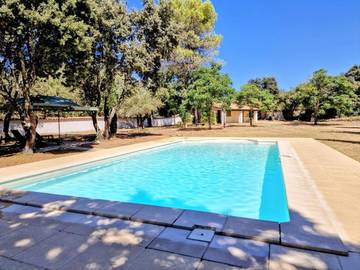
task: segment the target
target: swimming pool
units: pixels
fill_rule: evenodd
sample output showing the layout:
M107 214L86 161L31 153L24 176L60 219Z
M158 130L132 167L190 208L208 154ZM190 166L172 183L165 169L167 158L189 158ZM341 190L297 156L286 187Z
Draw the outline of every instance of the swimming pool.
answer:
M10 188L49 193L136 203L204 211L235 216L280 222L289 221L289 217L286 197L278 148L276 143L257 143L248 141L226 140L204 140L202 141L183 141L118 157L26 179L5 184Z

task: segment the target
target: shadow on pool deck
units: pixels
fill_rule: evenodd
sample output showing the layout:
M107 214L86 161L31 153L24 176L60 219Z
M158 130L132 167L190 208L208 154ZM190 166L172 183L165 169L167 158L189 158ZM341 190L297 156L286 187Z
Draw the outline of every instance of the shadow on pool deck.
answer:
M297 226L283 232L280 224L280 229L282 233L282 244L280 245L240 238L218 235L214 238L202 255L183 256L185 250L196 251L199 247L194 241L179 237L175 232L174 237L166 240L166 252L148 247L156 239L161 239L165 227L151 224L68 212L54 209L60 205L68 207L77 203L83 203L80 197L68 202L59 200L45 203L43 209L18 204L0 203L0 269L21 269L19 265L25 269L45 268L52 269L99 269L103 267L107 269L144 269L144 265L149 269L226 269L226 264L241 267L255 267L255 269L305 269L350 269L345 265L360 265L360 253L352 253L348 256L344 256L287 247L289 245L297 246L312 243L322 244L322 248L341 244L336 235L322 233L320 224L315 224L298 213L290 210L292 221L296 221ZM105 201L97 200L88 200L87 208L90 212L100 206ZM360 250L359 245L346 243L353 250ZM209 260L220 264L210 263ZM264 232L258 230L259 235ZM188 230L173 229L180 231Z

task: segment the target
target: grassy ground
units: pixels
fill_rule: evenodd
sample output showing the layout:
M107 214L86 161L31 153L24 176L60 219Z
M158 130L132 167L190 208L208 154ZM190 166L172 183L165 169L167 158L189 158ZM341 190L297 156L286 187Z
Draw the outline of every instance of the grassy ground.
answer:
M167 137L176 136L212 136L245 137L299 137L314 138L360 162L360 120L352 121L331 121L323 122L316 126L308 123L296 122L259 121L256 127L250 127L246 124L222 128L218 126L210 130L205 127L190 127L186 129L181 129L173 127L169 128L149 128L142 130L119 130L117 137L109 141L102 142L99 144L89 146L86 150L96 151L96 149L108 148ZM11 148L0 147L0 167L4 167L24 163L70 155L77 153L82 150L73 150L53 151L45 153L36 153L33 155L26 155L15 151ZM81 137L72 135L66 139L78 139Z

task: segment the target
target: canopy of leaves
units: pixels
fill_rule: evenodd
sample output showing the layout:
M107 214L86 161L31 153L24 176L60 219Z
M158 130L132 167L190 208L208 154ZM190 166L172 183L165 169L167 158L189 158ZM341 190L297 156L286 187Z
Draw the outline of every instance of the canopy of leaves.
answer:
M274 97L268 90L264 90L260 89L257 85L253 84L246 84L241 87L241 89L236 98L237 103L241 106L248 106L252 109L259 109L263 111L270 111L274 110L275 102Z
M170 3L171 6L174 13L173 19L178 28L178 45L172 56L169 68L180 81L180 85L185 84L190 72L208 61L212 59L221 41L222 37L214 32L217 15L213 5L209 0L204 1L200 0L164 0Z
M152 94L147 88L140 84L135 86L133 90L134 91L132 95L126 99L120 109L119 113L124 117L143 117L151 115L153 112L157 111L162 104L160 99Z
M210 67L203 67L196 70L192 73L188 87L186 91L186 98L189 105L192 108L207 112L211 111L213 106L215 102L219 102L225 106L230 106L234 92L234 90L232 87L232 83L228 75L224 74L221 74L221 64L212 63Z
M277 83L276 78L272 77L265 77L261 78L258 78L250 80L249 81L248 83L257 85L260 89L264 90L268 90L271 94L276 95L278 95L280 91Z
M329 76L324 68L316 71L307 83L302 84L297 87L295 91L298 99L304 109L311 111L315 120L316 125L318 118L326 114L329 109L335 110L338 116L351 114L356 103L355 85L348 80L343 76Z

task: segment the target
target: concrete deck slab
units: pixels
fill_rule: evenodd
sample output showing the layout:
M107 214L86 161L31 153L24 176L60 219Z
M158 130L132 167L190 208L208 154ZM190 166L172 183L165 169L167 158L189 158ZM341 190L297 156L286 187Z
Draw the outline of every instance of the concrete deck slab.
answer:
M49 210L59 210L64 207L73 203L75 200L70 196L61 195L45 193L37 192L30 192L31 191L28 192L22 196L13 200L14 202L18 203L27 204L25 205L40 207Z
M86 270L99 270L120 269L124 269L132 263L138 258L140 254L144 252L144 248L129 246L123 247L108 245L101 243L97 243L93 245L88 247L78 256L74 258L61 267L60 270L73 270L77 269Z
M330 233L317 229L317 225L310 222L305 222L305 221L301 224L292 222L280 224L281 232L281 243L284 245L317 251L322 251L337 254L343 255L347 255L348 249L343 243L336 233Z
M351 252L350 251L349 256L339 256L340 263L341 265L343 270L356 270L360 269L360 253Z
M81 253L82 249L85 249L89 244L86 237L66 233L62 232L57 232L57 233L23 252L14 257L14 259L23 262L40 267L48 269L57 269Z
M44 268L40 268L35 266L19 262L5 257L0 256L0 270L45 270Z
M275 245L270 245L270 258L269 269L272 270L304 269L329 270L340 270L342 269L339 262L338 256L332 254L328 254L311 251L302 250L289 248Z
M193 230L192 230L190 234L188 235L188 239L193 240L202 241L210 243L212 240L215 234L216 233L212 230L206 229L197 228Z
M58 231L41 227L28 226L23 228L1 237L0 240L0 256L5 256L11 258L24 251L32 247L36 244L54 235Z
M197 269L198 270L243 270L247 268L240 268L224 264L214 262L203 260L199 265Z
M64 207L66 210L79 213L84 213L86 214L95 212L101 208L113 203L109 201L105 200L94 199L84 198L74 198L73 202Z
M99 230L104 230L114 228L112 229L119 228L123 228L125 225L125 221L117 219L112 219L104 217L90 215L78 214L78 215L82 217L80 218L75 222L69 223L68 222L66 227L61 231L63 231L80 235L85 235L83 236L90 235Z
M317 251L321 251L332 252L336 254L346 254L348 249L343 243L339 236L339 232L333 222L330 214L326 206L326 202L321 198L313 181L305 171L301 162L289 141L279 141L280 157L282 164L290 215L290 222L280 223L281 239L282 244L294 247L304 248Z
M360 163L331 148L330 147L315 140L292 140L291 144L302 162L304 168L313 180L317 189L325 202L332 213L332 221L337 226L337 230L341 237L353 251L360 252L360 205L359 201L360 195Z
M262 269L266 268L268 258L269 254L269 244L260 241L248 240L224 236L215 236L203 257L206 260L227 264L244 268L258 269Z
M7 220L1 220L0 218L0 237L5 236L3 235L8 235L8 234L20 229L26 226L26 224L19 222L15 222Z
M191 240L187 238L191 231L173 228L166 228L149 246L149 248L170 252L182 255L190 256L194 257L201 258L205 251L208 245L208 243L200 241Z
M126 267L126 270L145 270L143 269L152 270L195 270L197 267L200 261L199 259L180 255L156 250L147 249L144 253L143 252L136 261L128 267Z
M176 226L187 229L191 229L197 226L202 227L208 228L212 228L218 231L221 231L223 227L226 220L226 216L224 215L217 214L206 212L189 210L185 210L181 215L176 221L174 224Z
M115 203L105 205L102 207L94 211L95 214L110 217L129 219L144 207L144 205L138 204L129 203L121 202L113 202Z
M151 241L159 235L165 228L160 226L151 224L147 224L136 222L123 221L120 226L109 228L96 230L91 236L99 238L102 242L109 245L134 246L140 246L145 247L149 245Z
M274 222L264 221L244 218L229 216L226 221L225 225L222 231L225 235L232 236L248 238L258 240L271 242L278 243L280 240L279 224Z
M172 225L175 221L181 214L184 211L180 209L166 207L162 207L146 205L131 218L132 220L142 222L148 222L155 223L161 225Z

